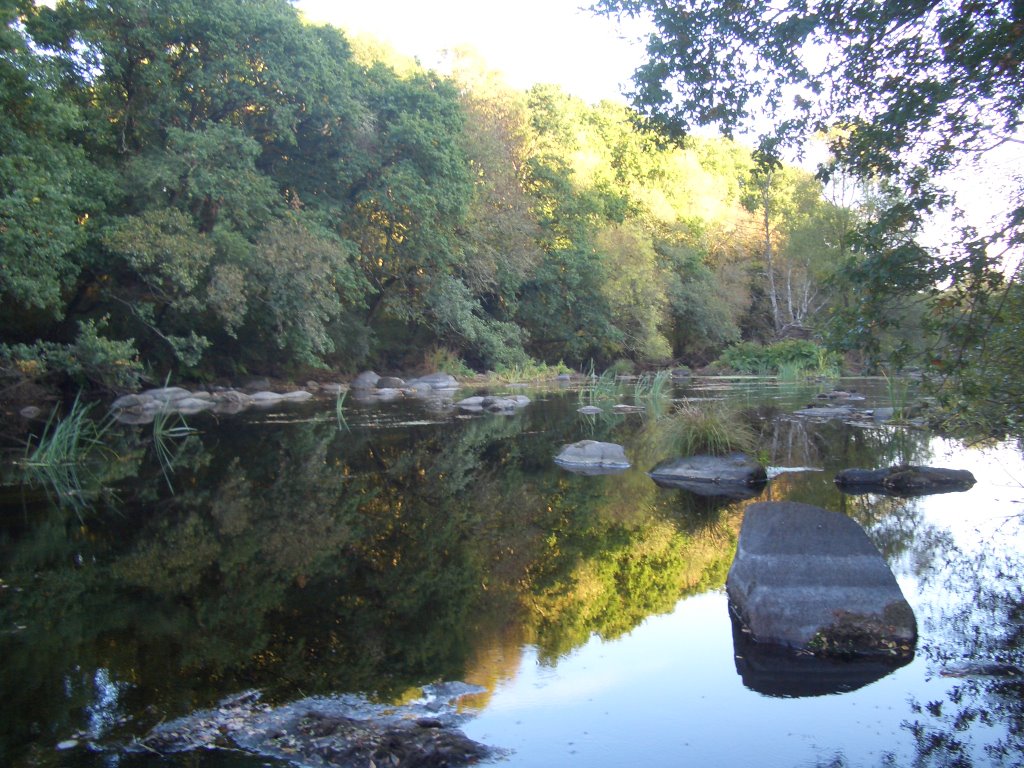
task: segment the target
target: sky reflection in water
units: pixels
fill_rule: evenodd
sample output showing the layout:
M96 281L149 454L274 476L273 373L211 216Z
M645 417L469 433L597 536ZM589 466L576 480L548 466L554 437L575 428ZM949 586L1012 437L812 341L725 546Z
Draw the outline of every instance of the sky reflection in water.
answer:
M722 582L745 504L718 503L655 487L644 472L660 457L646 456L640 416L580 420L574 394L534 393L535 403L514 417L458 415L394 405L350 409L345 430L311 405L207 426L184 447L170 494L140 432L120 453L138 479L115 480L123 506L81 521L57 510L8 505L0 545L4 591L0 603L4 628L28 626L0 636L5 662L1 761L17 766L100 766L119 762L116 742L253 685L282 701L316 693L378 690L398 697L411 686L460 677L489 690L464 704L476 716L464 727L469 737L513 751L501 764L512 766L754 765L773 766L936 764L961 756L975 766L1000 764L1000 755L987 750L1023 721L1019 682L942 676L954 664L993 660L1020 663L1019 622L1024 462L1016 446L963 450L955 443L890 429L808 424L785 415L811 398L817 388L744 384L688 392L736 399L754 408L770 464L818 470L779 475L761 498L791 499L843 510L862 523L887 558L918 618L921 638L912 662L852 692L803 698L765 695L742 684ZM914 499L841 496L830 480L838 469L900 459L971 470L979 481L971 491ZM559 445L586 437L621 441L640 464L622 476L585 478L563 472L550 462ZM79 731L100 740L107 753L55 752L54 745ZM130 758L131 768L192 765L190 756L161 760L143 755Z

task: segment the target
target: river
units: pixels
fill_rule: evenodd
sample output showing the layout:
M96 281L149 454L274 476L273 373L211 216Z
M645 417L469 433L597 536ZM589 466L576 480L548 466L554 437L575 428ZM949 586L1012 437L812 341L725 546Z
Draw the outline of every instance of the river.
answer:
M162 455L148 426L116 426L104 437L109 449L82 471L75 490L26 484L14 462L6 461L0 483L0 764L12 766L264 766L271 758L221 750L163 756L124 749L151 728L254 688L275 705L311 696L361 694L376 702L412 703L431 682L465 681L481 692L461 699L462 729L470 738L503 750L497 763L511 767L660 765L751 766L1020 765L1024 734L1024 678L1004 672L1023 667L1024 460L1017 444L966 445L925 432L861 419L815 420L792 414L834 384L706 379L675 386L676 401L726 400L741 408L774 477L759 498L735 501L660 488L645 474L660 458L650 440L656 419L649 414L581 416L579 392L554 386L513 390L533 401L514 415L470 414L433 400L364 404L348 398L340 419L332 399L224 416L189 416L190 432L165 439ZM724 585L746 507L766 499L804 501L849 515L862 525L888 562L917 617L920 637L911 662L874 671L848 663L827 670L793 659L775 660L743 645L730 619ZM900 462L969 469L978 480L970 491L914 498L842 495L831 480L840 468L886 466ZM551 461L561 445L585 438L620 442L635 465L622 475L582 476L562 470ZM889 405L884 382L842 381L866 396L860 408Z

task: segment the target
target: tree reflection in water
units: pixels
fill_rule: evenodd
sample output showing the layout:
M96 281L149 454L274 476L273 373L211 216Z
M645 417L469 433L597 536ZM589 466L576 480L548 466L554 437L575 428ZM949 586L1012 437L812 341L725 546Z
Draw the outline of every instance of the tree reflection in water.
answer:
M271 701L338 691L361 691L397 701L412 687L440 679L466 679L489 688L513 674L525 644L534 645L542 662L551 664L595 635L609 640L629 632L651 615L671 611L681 598L723 585L746 502L734 503L655 486L644 472L662 457L645 456L639 417L580 421L573 398L551 396L513 417L432 417L432 425L390 426L354 411L347 432L311 407L278 424L242 419L209 425L180 448L171 495L151 447L128 427L105 482L116 494L117 504L99 502L86 518L41 500L6 507L0 530L2 665L0 669L0 754L16 767L48 763L51 746L75 731L102 730L95 738L136 735L154 722L208 706L225 694L259 686ZM840 496L831 479L837 469L927 457L927 439L835 423L815 424L753 412L770 465L820 468L824 471L778 477L763 498L788 498L846 511L863 524L890 562L907 560L919 579L937 572L932 565L949 560L963 604L929 620L947 623L948 641L921 649L936 663L985 659L1021 664L1019 562L1009 553L966 553L922 522L916 506L904 500ZM965 678L941 707L921 701L918 721L923 755L933 739L965 738L957 728L991 710L1007 720L1007 749L1021 745L1019 681ZM551 463L558 445L585 437L625 443L627 454L648 461L616 477L580 477L560 470ZM88 717L101 704L111 716L92 725ZM393 425L404 412L386 411Z

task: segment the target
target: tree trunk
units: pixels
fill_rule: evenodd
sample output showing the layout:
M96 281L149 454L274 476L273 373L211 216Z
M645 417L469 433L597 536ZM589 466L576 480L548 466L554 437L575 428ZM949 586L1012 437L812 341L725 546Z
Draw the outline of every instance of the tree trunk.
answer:
M769 196L769 183L766 181L763 193L764 256L769 292L769 297L772 313L773 328L777 335L781 327L778 300L778 296L775 279L775 272L772 243Z

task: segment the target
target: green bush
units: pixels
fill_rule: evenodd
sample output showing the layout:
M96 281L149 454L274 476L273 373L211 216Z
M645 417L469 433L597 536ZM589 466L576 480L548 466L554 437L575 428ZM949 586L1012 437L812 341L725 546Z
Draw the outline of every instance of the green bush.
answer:
M723 352L719 362L740 373L762 375L785 373L787 377L795 378L798 374L809 375L837 375L839 367L839 359L836 354L828 351L815 342L804 340L785 340L766 346L752 342L741 342L730 347Z
M6 366L16 369L20 374L32 379L42 379L66 376L78 387L93 387L112 391L137 389L143 373L133 339L115 340L101 336L99 332L106 322L87 320L79 323L79 332L74 342L69 344L41 341L30 344L0 345L0 358Z

